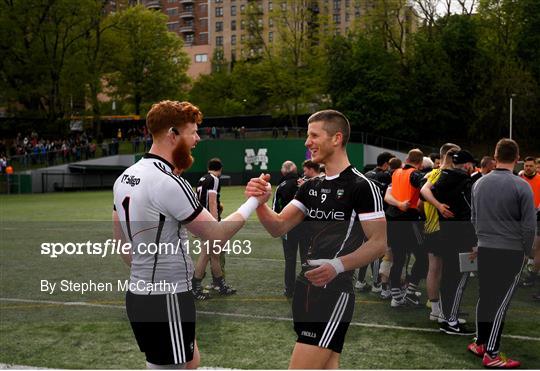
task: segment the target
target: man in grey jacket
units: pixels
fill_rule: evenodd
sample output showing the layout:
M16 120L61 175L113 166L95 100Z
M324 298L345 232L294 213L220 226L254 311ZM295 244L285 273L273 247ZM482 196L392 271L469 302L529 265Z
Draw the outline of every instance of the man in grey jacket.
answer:
M515 141L508 139L502 139L497 143L495 154L497 165L496 169L476 182L472 192L472 219L478 239L478 257L479 297L477 305L477 340L468 346L468 350L479 357L483 357L483 366L490 368L515 368L520 366L520 362L508 358L499 352L500 342L506 312L513 294L517 286L524 262L533 245L536 226L536 213L531 189L526 182L512 173L514 167L519 158L519 148Z

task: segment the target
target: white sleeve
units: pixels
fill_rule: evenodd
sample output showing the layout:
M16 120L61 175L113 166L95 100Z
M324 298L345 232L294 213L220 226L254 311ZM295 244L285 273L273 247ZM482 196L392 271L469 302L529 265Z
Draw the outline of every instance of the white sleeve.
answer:
M213 185L212 188L207 190L208 193L217 193L219 186L219 178L215 176L212 175L211 177L213 181Z
M199 215L203 208L199 201L190 184L184 178L169 175L169 177L165 180L156 195L156 202L160 208L164 210L175 219L181 222L188 222L194 219Z

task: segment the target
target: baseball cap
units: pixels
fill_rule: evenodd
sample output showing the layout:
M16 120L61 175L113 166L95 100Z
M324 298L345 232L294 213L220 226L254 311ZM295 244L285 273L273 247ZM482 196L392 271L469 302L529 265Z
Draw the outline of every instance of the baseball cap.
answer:
M453 155L452 159L454 164L460 164L469 163L467 162L475 163L475 159L471 153L465 150L460 150Z

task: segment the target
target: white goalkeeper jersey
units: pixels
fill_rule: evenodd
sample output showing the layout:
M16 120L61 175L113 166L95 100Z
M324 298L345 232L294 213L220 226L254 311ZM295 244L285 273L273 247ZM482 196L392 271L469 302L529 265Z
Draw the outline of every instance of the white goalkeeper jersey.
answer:
M203 209L192 188L186 180L172 173L173 165L159 156L147 153L142 159L124 171L116 181L113 188L114 198L114 207L119 217L124 235L132 243L132 257L130 281L130 291L136 294L161 294L191 291L191 281L193 274L193 263L189 254L189 243L187 231L183 225L193 220Z

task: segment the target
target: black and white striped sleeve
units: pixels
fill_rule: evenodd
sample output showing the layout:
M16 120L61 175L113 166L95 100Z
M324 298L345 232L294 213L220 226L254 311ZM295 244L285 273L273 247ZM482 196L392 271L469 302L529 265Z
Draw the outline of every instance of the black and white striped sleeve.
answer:
M383 199L381 190L376 184L368 179L364 178L357 182L356 192L354 194L353 205L360 221L364 221L382 218L386 216L383 209Z
M162 185L163 189L159 190L158 195L158 203L167 210L168 214L172 215L178 221L187 223L196 218L201 212L203 208L191 186L186 180L181 177L171 175L167 181Z
M218 193L220 179L217 177L212 175L208 184L208 187L207 192L210 193Z

